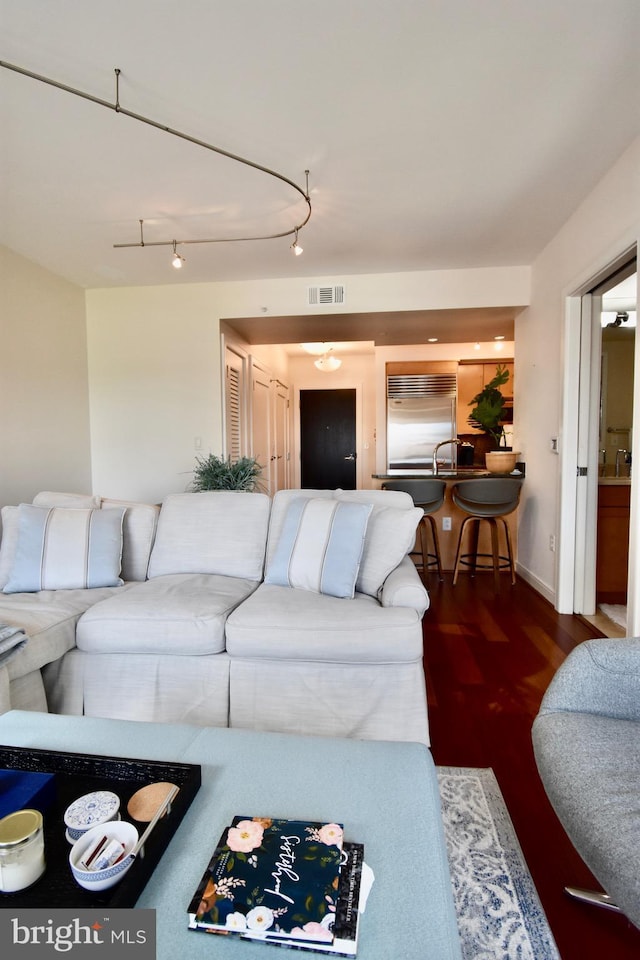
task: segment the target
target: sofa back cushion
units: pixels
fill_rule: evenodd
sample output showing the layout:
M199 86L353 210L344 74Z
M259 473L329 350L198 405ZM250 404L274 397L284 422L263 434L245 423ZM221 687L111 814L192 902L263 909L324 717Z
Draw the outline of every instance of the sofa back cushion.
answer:
M262 579L271 500L264 494L235 491L212 491L170 495L164 500L160 512L155 542L150 559L148 575L149 579L168 574L185 573L210 573L258 581Z
M160 507L155 505L108 499L102 498L101 503L101 509L118 508L125 509L123 528L123 542L121 576L126 581L142 581L146 580L151 551L154 543Z
M18 539L8 581L4 587L4 593L117 586L122 584L120 576L122 541L123 510L107 510L57 507L49 508L22 503L18 508Z
M35 496L32 502L34 505L48 507L81 508L100 508L100 497L95 495L48 491L42 491Z

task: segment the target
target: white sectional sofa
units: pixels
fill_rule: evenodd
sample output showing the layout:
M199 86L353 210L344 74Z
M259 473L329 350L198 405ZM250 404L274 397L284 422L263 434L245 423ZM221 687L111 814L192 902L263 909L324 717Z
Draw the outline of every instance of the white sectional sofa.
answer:
M389 491L335 491L287 490L273 497L237 492L172 494L159 507L49 493L36 496L34 505L69 519L69 510L109 509L123 513L122 580L107 586L0 593L0 624L22 626L29 639L0 669L0 712L13 707L86 715L373 739L428 741L427 705L422 660L422 619L429 597L408 555L421 514L407 494ZM21 587L11 569L34 510L5 506L0 554L0 589ZM321 567L333 576L316 584L316 545L326 533L328 540Z

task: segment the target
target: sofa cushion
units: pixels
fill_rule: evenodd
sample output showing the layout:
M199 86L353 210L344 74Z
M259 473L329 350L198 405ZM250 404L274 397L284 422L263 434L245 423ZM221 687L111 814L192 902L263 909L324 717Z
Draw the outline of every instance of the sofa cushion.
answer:
M103 498L101 502L101 509L120 508L125 508L123 527L123 541L121 574L124 581L146 581L150 556L155 536L160 507L155 505L108 499Z
M214 491L171 495L164 500L160 512L155 542L151 556L148 574L149 578L178 573L203 573L224 575L260 581L263 575L265 548L270 508L270 498L264 494L235 491Z
M265 583L228 616L226 628L226 649L232 657L278 660L293 660L344 663L383 663L421 660L423 653L421 612L405 607L383 607L370 596L357 593L352 601Z
M70 493L64 492L42 491L35 496L32 502L35 506L52 507L77 508L100 508L100 497L96 495Z
M265 577L267 583L304 589L341 598L353 598L364 542L364 537L372 505L364 503L342 503L324 498L296 498L289 504L281 533Z
M79 649L94 653L153 653L183 656L215 654L225 650L225 624L228 614L256 588L255 581L209 574L173 574L134 584L124 593L94 605L80 619L77 629L77 645Z
M121 565L123 510L105 510L74 508L48 508L22 503L18 509L18 541L8 582L3 589L5 593L114 586L122 584L119 574Z
M79 617L92 605L129 588L125 585L120 587L70 590L45 590L34 593L0 594L0 622L22 628L30 639L18 655L10 660L6 668L11 680L24 676L57 659L75 646L76 626Z

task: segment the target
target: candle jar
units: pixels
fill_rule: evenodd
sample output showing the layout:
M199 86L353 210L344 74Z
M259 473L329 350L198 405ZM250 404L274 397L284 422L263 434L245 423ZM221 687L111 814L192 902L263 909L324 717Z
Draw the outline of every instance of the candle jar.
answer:
M0 820L0 892L16 892L32 885L43 874L45 867L43 825L43 818L38 810L25 809L9 814Z

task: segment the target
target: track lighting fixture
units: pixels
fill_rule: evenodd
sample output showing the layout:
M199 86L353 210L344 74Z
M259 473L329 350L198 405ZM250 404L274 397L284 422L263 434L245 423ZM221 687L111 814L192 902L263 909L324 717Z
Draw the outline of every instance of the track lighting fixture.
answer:
M309 194L309 171L305 169L306 187L301 186L286 176L254 161L247 159L188 134L169 127L163 123L131 111L122 106L119 99L121 70L115 67L115 101L111 102L42 75L37 74L17 65L0 60L0 68L4 68L101 106L195 145L242 164L288 185L304 199L306 206L303 217L295 226L280 232L246 236L236 236L224 237L145 241L143 233L143 220L139 220L140 228L140 241L114 244L115 248L162 246L173 246L174 255L171 262L175 269L180 269L186 260L176 252L176 244L213 243L241 241L278 239L293 235L294 241L291 248L295 255L300 255L304 250L298 243L298 232L310 220L312 209Z
M176 269L181 269L184 262L186 262L184 257L177 253L176 247L177 241L173 240L173 253L172 266Z

